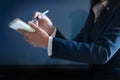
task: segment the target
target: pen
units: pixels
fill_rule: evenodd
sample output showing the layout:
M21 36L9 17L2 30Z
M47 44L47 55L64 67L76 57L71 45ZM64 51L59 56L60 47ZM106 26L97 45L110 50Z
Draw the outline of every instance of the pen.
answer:
M42 16L46 15L49 11L50 10L47 10L41 14L40 13L37 17L32 19L32 22L36 21L40 18L38 16L41 15Z

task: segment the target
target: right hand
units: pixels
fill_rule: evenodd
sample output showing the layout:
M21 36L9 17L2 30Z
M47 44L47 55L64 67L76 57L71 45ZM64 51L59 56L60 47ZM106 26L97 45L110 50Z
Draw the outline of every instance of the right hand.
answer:
M45 15L42 16L41 14L43 13L37 12L36 11L33 17L34 18L36 18L38 15L39 20L38 18L38 21L33 22L39 27L40 27L47 32L49 36L54 32L55 28L51 20Z

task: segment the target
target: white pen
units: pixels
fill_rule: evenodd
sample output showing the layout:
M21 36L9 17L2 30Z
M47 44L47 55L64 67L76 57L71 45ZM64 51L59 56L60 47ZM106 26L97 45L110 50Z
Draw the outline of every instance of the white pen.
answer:
M47 10L41 14L40 13L37 17L32 19L32 22L36 21L40 18L38 16L41 15L42 16L46 15L49 11L50 10Z

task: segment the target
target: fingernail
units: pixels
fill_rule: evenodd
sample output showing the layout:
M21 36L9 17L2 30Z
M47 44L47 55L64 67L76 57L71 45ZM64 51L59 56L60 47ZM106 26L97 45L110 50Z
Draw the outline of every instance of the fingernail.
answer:
M28 21L28 23L33 23L30 21Z

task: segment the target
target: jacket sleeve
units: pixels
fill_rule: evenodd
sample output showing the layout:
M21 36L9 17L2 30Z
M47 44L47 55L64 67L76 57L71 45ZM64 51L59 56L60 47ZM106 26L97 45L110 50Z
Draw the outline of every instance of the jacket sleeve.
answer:
M63 39L67 39L59 32L61 31L57 30L56 35L55 37L62 38Z
M117 9L114 13L111 20L110 21L108 26L108 30L107 28L103 33L99 38L100 39L94 42L88 43L83 42L71 41L59 38L60 37L56 38L58 37L53 38L53 45L52 52L53 52L51 57L62 59L74 61L86 63L97 64L103 64L109 61L114 54L119 50L120 46L120 9Z

